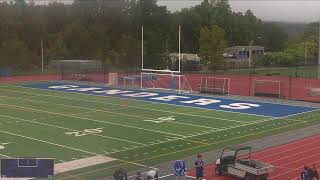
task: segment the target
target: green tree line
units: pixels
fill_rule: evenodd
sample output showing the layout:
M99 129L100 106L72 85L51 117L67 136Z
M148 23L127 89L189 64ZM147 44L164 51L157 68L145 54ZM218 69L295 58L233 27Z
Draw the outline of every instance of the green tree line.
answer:
M248 45L251 40L255 40L255 44L265 46L267 51L281 51L287 47L287 34L274 24L263 22L249 10L245 13L232 12L227 0L214 5L205 0L201 4L175 12L169 12L166 7L157 5L156 0L137 0L125 1L121 4L113 6L96 1L85 3L77 0L71 5L56 3L41 6L32 4L27 4L20 0L14 4L0 3L0 67L10 67L14 69L35 69L40 68L41 57L40 40L44 41L45 64L52 59L99 59L104 61L108 66L126 68L140 67L141 49L141 26L143 25L145 30L144 34L146 41L145 57L149 64L160 65L163 61L165 52L178 52L176 44L178 44L177 31L179 24L182 28L181 35L182 53L199 53L207 63L218 64L218 60L222 58L219 54L224 47L238 45Z

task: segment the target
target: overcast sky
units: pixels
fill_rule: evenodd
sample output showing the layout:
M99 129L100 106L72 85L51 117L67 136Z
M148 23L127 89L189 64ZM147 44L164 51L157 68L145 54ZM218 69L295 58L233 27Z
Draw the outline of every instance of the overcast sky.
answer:
M281 21L294 22L308 22L317 21L320 17L320 0L229 0L230 5L233 11L240 12L238 11L244 12L249 9L253 11L255 15L263 20ZM162 5L166 5L170 11L174 11L179 10L183 7L188 7L193 6L199 4L202 0L158 0L158 3Z

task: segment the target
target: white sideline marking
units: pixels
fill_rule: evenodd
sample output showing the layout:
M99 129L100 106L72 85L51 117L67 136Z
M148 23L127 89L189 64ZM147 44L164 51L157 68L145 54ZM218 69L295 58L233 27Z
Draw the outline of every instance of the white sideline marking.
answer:
M125 105L112 103L98 101L92 100L88 100L77 98L66 97L60 96L51 95L35 93L27 92L23 92L11 90L1 89L0 87L0 90L9 92L13 92L25 94L29 94L39 96L43 96L60 98L65 99L83 101L88 102L92 102L107 105L105 104L120 106L129 108L133 108L146 110L153 111L163 112L167 113L184 115L188 116L199 117L203 118L220 120L233 122L244 123L248 123L246 122L230 119L229 119L214 117L185 113L179 112L175 112L164 110L148 108L144 108L142 107ZM49 90L43 89L33 88L29 87L25 87L19 86L20 88L37 90L59 92L59 91L53 90L47 89ZM65 92L68 93L79 94L84 95L83 93L73 92ZM85 95L87 95L95 97L99 97L99 95L87 94ZM240 114L252 115L253 114L241 113L239 111L239 115ZM270 116L257 115L253 115L256 116L268 117ZM215 110L213 111L216 111L229 112L229 111ZM102 96L105 97L115 98L116 97L108 96ZM125 98L118 97L118 98L127 100L129 99ZM208 110L209 109L197 108L196 109ZM144 101L142 100L137 100L131 99L129 100L140 101ZM2 86L5 87L13 87L11 86ZM148 102L153 104L156 102ZM231 112L230 110L231 113L238 113L236 112ZM162 103L158 103L156 104L160 104ZM181 107L185 107L187 106L183 106ZM189 108L193 108L195 107L191 107ZM178 105L173 105L176 106Z
M2 105L4 105L10 107L10 106L12 107L29 110L33 111L44 112L42 113L53 114L63 116L70 117L78 119L88 120L89 121L98 122L106 124L116 125L117 126L121 126L129 128L136 129L153 132L157 132L158 133L172 135L181 137L185 137L185 136L178 134L171 133L154 130L148 129L132 126L121 124L104 121L89 118L81 117L73 115L66 114L54 112L42 110L37 109L29 108L22 106L11 105L9 104L0 103Z
M62 163L56 164L54 168L55 174L66 172L78 169L96 165L110 162L115 160L117 160L113 158L100 155L96 155L98 156L86 157L88 158L79 159Z
M249 122L248 124L244 124L237 126L230 126L229 128L225 128L214 131L211 132L216 132L221 131L228 130L240 127L242 127L250 125L257 124L263 122L279 119L280 118L268 118L266 119L259 120L257 121ZM183 140L187 138L193 137L201 135L204 135L210 133L209 131L208 133L204 133L190 136L186 136L182 138L173 139L176 140ZM164 141L162 142L161 142L153 144L145 145L148 146L157 145L163 143L170 142L168 141ZM139 148L141 147L136 147L138 148L130 148L127 150L130 150ZM119 152L128 151L126 150L120 150L122 151L117 151ZM109 154L113 153L115 152L112 152Z
M93 155L100 155L98 154L84 150L79 149L63 145L54 143L47 141L42 140L30 137L17 134L6 131L0 130L1 133L7 134L20 137L27 139L29 139L35 141L41 142L47 144L53 145L55 146L64 148L69 149L80 152Z
M61 163L57 164L54 165L54 173L57 174L66 172L83 168L101 164L110 162L115 160L117 160L113 158L100 155L96 155L98 156L86 157L88 158L79 159L71 161ZM2 180L29 180L33 178L31 178L0 178ZM60 161L62 161L61 159Z
M160 118L154 118L135 115L122 113L103 110L89 108L77 106L69 105L61 103L57 103L44 101L27 99L8 96L0 96L1 97L7 98L16 99L27 101L43 103L49 104L53 104L61 106L70 107L74 108L90 110L96 112L104 112L112 114L128 116L129 117L135 117L145 119L144 121L158 122L158 119ZM182 124L183 125L197 127L211 129L215 130L219 128L215 128L206 126L197 125L193 124L185 123L174 121L166 121L166 123ZM82 112L80 113L76 113L73 115L80 115L84 113Z
M38 121L33 121L21 118L14 117L5 115L1 115L0 113L0 117L4 117L13 119L17 119L25 122L31 122L29 123L39 124L45 126L57 128L65 130L76 131L77 131L79 130L68 128L63 127L49 124L45 123L37 122ZM142 143L140 143L132 141L116 138L102 135L96 134L90 134L90 135L106 138L110 139L115 140L132 143L134 144L145 145ZM0 105L1 107L1 103Z
M301 121L300 123L292 124L283 127L279 127L263 131L253 133L241 136L240 136L226 140L221 141L210 144L211 145L223 142L228 142L228 141L241 138L254 135L255 134L259 134L270 131L278 129L280 129L296 125L301 124L302 124ZM86 172L77 174L75 175L70 176L72 177L66 177L58 179L60 180L67 179L80 176L89 174L97 172L104 170L107 170L112 168L121 166L122 164L118 165L117 165L110 167L106 168L102 168ZM177 151L170 152L170 153L164 155L174 154L180 152L182 152L186 150L196 149L196 148L208 146L209 145L202 145L200 146L196 146L192 148L189 148ZM153 156L155 157L147 158L148 159L152 159L160 156ZM134 161L137 162L147 159L141 159L143 160Z

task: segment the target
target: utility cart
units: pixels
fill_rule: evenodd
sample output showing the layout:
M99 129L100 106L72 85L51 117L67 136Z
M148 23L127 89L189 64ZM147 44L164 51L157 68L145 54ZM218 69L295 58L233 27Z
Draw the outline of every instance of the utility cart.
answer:
M220 157L216 162L215 174L219 176L226 175L228 175L247 180L267 180L268 176L269 173L273 170L273 166L265 163L250 159L251 153L251 147L247 146L231 146L233 147L228 147L224 149Z

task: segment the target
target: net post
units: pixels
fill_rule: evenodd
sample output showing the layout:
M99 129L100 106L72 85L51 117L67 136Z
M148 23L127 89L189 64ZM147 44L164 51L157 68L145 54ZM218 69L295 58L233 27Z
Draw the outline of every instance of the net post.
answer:
M141 37L142 35L141 42L141 66L143 71L144 67L144 26L142 26L141 29Z
M229 77L228 82L228 96L230 93L230 83L231 79Z
M179 40L178 38L179 44L179 56L178 54L179 58L179 67L178 71L181 72L181 25L179 25L179 34L178 32L179 36L178 34L179 38L178 36Z

